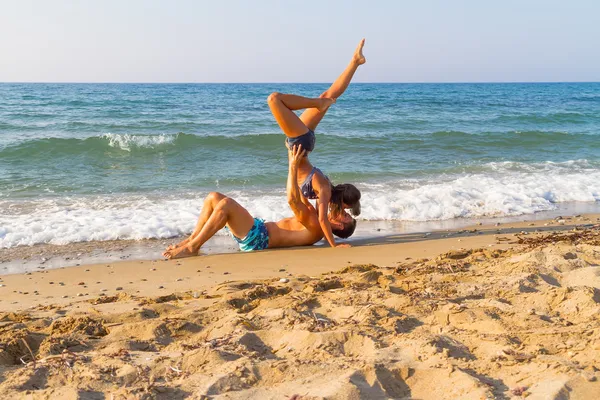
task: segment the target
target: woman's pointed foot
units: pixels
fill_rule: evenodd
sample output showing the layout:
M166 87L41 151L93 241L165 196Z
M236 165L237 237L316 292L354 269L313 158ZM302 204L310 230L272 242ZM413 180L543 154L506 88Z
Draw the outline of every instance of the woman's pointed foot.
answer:
M356 49L353 57L353 61L358 65L362 65L362 64L366 63L366 59L362 52L365 43L365 39L363 38L359 43Z

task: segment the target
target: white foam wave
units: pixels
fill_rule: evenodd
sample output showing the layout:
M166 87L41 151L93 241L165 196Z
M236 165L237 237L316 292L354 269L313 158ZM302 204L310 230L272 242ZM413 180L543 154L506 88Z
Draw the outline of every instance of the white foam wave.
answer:
M554 173L570 173L588 171L593 171L598 166L597 162L593 163L586 159L578 159L559 162L548 161L533 163L525 163L513 161L490 162L483 165L484 170L499 172L523 171L528 172L539 172L544 171Z
M364 191L362 199L362 218L370 220L395 220L418 221L441 220L456 218L470 218L488 216L512 216L556 209L558 203L569 202L594 202L600 200L600 171L573 173L520 173L488 175L481 174L464 176L444 182L427 183L412 189L399 188L395 189L391 183L386 190Z
M30 245L43 243L62 244L77 242L133 239L168 238L183 235L192 231L196 223L205 193L199 193L195 195L186 194L181 198L162 198L154 196L103 197L37 201L26 203L11 203L7 201L0 201L0 209L10 214L0 214L0 248L8 248L20 245ZM254 197L234 192L229 194L253 212L254 216L270 220L276 220L292 214L286 206L284 194ZM281 208L272 207L273 204L282 204Z
M107 139L109 146L130 152L132 148L152 148L160 145L171 144L176 140L177 136L172 134L148 135L142 135L120 134L107 133L101 136L102 138Z
M407 180L384 183L356 184L363 191L361 220L398 220L417 221L440 220L464 217L469 218L488 216L513 216L555 209L560 202L595 202L600 200L600 170L578 166L574 172L561 166L533 172L511 170L508 164L496 171L450 178L446 177L419 181ZM205 193L188 193L183 195L157 196L108 196L89 198L42 200L20 203L9 200L0 200L0 248L42 243L63 244L74 242L98 240L166 238L187 234L193 230ZM275 192L229 192L228 194L249 210L254 216L274 221L292 214L286 202L283 188Z

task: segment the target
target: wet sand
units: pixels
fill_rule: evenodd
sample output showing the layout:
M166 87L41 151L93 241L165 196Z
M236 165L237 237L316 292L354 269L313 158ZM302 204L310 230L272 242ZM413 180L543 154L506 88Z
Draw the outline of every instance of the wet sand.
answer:
M40 244L32 246L19 246L0 250L0 275L14 274L66 267L125 261L141 261L161 258L162 253L167 245L180 242L184 237L165 239L121 240L77 242L63 245L49 244ZM532 223L536 226L544 226L540 222L560 219L560 215L585 215L590 218L587 222L599 221L596 216L600 214L600 206L593 204L566 203L560 205L558 209L527 215L489 218L458 218L450 220L431 221L361 221L349 243L354 244L399 243L406 237L421 233L456 232L479 225L493 226L497 223L506 226L518 225L527 227ZM201 250L206 255L240 252L238 248L228 235L221 232L206 243ZM325 241L321 241L310 248L326 247Z
M62 398L331 399L456 399L506 398L557 399L567 392L571 399L592 399L600 389L600 284L600 234L597 214L561 219L470 227L455 231L394 235L362 242L349 249L309 248L205 256L173 261L139 260L47 270L0 276L0 397Z

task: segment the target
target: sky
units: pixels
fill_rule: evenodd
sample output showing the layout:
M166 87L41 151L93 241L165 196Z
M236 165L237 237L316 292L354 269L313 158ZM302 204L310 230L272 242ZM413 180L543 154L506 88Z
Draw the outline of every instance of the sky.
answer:
M505 0L501 1L451 0L311 0L299 1L277 0L113 0L92 1L61 0L0 0L0 82L331 82L347 64L358 41L365 36L367 63L354 78L358 82L503 82L600 81L600 2L593 0Z

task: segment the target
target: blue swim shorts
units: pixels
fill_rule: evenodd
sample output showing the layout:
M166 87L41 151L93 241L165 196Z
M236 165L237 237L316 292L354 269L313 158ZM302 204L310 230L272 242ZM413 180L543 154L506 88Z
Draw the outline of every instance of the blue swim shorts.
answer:
M288 137L286 140L290 149L297 145L302 145L302 149L310 152L314 150L316 139L314 131L309 129L308 132L300 136L293 138Z
M235 236L226 228L227 231L231 236L239 245L240 250L248 252L248 251L261 250L268 248L269 240L268 232L265 224L264 219L254 218L254 223L252 227L248 233L245 238L241 239Z

